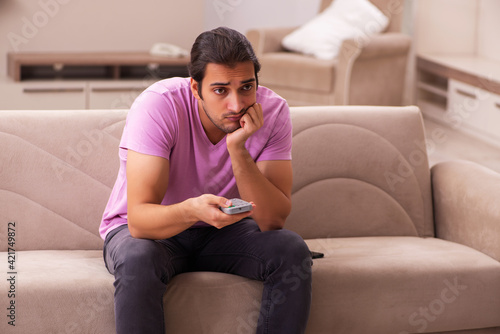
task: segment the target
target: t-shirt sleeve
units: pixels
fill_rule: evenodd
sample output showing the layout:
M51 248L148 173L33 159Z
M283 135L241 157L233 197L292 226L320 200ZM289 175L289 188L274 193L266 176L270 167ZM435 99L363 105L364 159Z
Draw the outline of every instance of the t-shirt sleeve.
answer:
M140 95L132 105L128 115L125 130L120 145L121 148L133 150L139 153L161 157L170 160L170 156L171 150L175 143L177 127L175 125L177 121L175 116L173 104L164 95L154 92L150 92L146 91Z
M271 128L271 134L262 152L256 161L275 160L291 160L292 156L291 152L292 148L292 125L289 107L285 101L277 109L276 116L269 120L273 121Z

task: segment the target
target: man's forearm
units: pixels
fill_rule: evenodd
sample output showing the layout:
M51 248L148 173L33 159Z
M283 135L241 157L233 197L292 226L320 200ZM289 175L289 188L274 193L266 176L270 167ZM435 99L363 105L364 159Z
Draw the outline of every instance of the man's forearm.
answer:
M188 210L186 201L176 204L167 206L159 204L149 204L151 203L138 204L128 208L128 224L131 235L136 238L155 239L165 239L174 236L192 226L196 221L191 220L187 214Z
M150 203L141 203L133 205L129 204L128 213L128 219L129 229L133 237L149 239L165 239L176 235L189 228L198 221L202 221L210 225L219 229L239 221L253 213L253 211L230 215L223 213L219 208L220 206L227 207L232 203L223 197L210 194L205 194L200 196L188 199L179 203L165 206L165 205Z
M283 227L286 219L290 212L291 208L291 200L287 195L268 179L264 175L253 160L247 150L243 147L236 148L232 147L229 151L231 158L233 170L240 195L244 200L254 202L256 205L253 216L262 231L268 230L279 229Z

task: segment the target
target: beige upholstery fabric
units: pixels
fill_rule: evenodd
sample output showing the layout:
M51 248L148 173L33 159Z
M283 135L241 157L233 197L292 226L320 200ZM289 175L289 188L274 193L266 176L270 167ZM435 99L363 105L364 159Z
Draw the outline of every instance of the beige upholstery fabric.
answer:
M327 107L295 107L292 117L294 127L293 146L293 162L294 176L292 213L287 221L287 228L297 231L306 239L313 238L389 235L412 236L433 236L432 210L430 180L421 115L416 107L395 109L380 107L353 107L334 113Z
M409 36L400 33L403 10L403 0L375 0L371 1L391 20L385 32L372 37L359 40L347 40L343 42L338 59L326 61L284 50L281 40L295 28L275 28L253 29L246 33L254 48L261 63L260 83L272 89L287 99L289 104L294 106L309 105L402 105L405 91L405 82L407 63L411 40ZM320 10L324 10L333 0L322 0Z
M488 169L469 162L451 162L439 164L432 169L432 177L434 192L435 216L437 236L440 238L463 244L479 250L500 262L500 244L497 238L500 234L500 224L498 219L491 219L500 215L500 175Z
M115 329L114 319L113 278L105 268L101 250L59 250L55 251L45 250L35 251L17 251L16 310L16 328L8 326L5 319L5 311L0 322L0 333L114 333ZM7 283L4 276L0 283L2 305L6 305ZM24 234L19 233L17 238L21 240ZM57 239L57 235L51 235L51 239Z
M0 139L2 143L0 154L0 169L2 174L10 177L1 177L0 190L0 200L2 204L0 218L1 222L16 221L19 237L16 245L18 250L63 249L98 249L102 247L102 241L96 228L96 223L100 221L104 207L115 179L118 166L118 145L126 115L125 111L88 111L0 111ZM0 232L5 233L6 224L0 224ZM6 244L1 242L0 250L6 251Z
M314 260L313 269L313 300L309 327L307 333L365 333L369 327L369 333L399 333L403 331L414 333L420 330L445 331L454 328L480 328L496 325L500 301L490 297L491 290L481 289L484 284L496 290L500 289L500 266L498 262L479 252L460 245L433 238L403 237L364 237L360 238L331 238L308 240L309 248L325 253L325 258ZM184 332L201 333L209 326L208 333L251 332L257 321L262 288L259 282L245 280L231 276L226 278L214 273L191 274L177 275L174 284L168 291L165 297L167 317L172 317L168 333L183 333L175 328L183 328ZM470 311L470 304L482 310L476 317L465 317ZM220 320L206 323L199 321L210 314ZM300 284L300 274L289 278L292 284ZM185 317L182 310L189 308L193 317ZM463 272L464 261L471 266L469 271ZM218 302L222 295L228 304ZM425 315L435 320L426 321ZM428 314L421 313L425 307ZM243 297L247 303L239 302Z
M302 234L311 250L325 252L325 258L314 260L312 309L307 334L353 333L399 333L500 334L500 316L499 212L497 202L500 176L473 163L447 162L432 168L432 188L421 116L416 106L402 108L337 106L327 107L292 108L294 185L293 190L293 210L285 226ZM16 221L16 333L113 333L113 279L104 266L98 228L100 218L116 176L118 144L126 115L125 111L0 111L0 194L2 206L0 212L0 252L3 263L7 264L7 222ZM176 276L168 286L164 301L168 333L253 333L258 319L262 283L231 275L216 273L187 273ZM0 282L0 304L8 305L9 282L4 277ZM301 273L299 269L286 279L291 286L301 283ZM13 332L5 318L0 324L0 334Z
M320 60L309 56L305 56L290 52L276 52L267 54L265 58L261 60L261 65L266 68L266 86L279 86L285 88L291 88L295 89L299 88L303 91L319 91L325 93L332 91L334 87L334 78L337 60ZM281 65L285 62L291 67L285 67Z
M403 237L364 237L362 238L334 238L309 240L308 244L311 249L325 252L325 258L313 261L313 302L308 333L400 333L404 331L410 333L449 331L467 328L484 328L498 326L500 305L500 263L479 252L464 246L433 238ZM327 300L336 300L328 304Z
M500 334L500 327L494 327L496 328L491 328L475 330L454 331L450 332L445 332L447 333L441 332L437 333L439 332L427 333L430 334Z
M199 272L197 273L187 273L176 276L170 284L164 297L166 326L166 333L251 333L255 331L259 313L263 287L261 282L250 280L234 275L209 272Z

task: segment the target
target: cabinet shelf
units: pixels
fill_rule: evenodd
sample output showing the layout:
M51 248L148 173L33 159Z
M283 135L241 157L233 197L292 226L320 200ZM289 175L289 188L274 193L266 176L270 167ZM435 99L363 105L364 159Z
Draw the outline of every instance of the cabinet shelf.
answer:
M153 56L145 52L101 52L99 53L8 53L8 75L15 81L19 81L35 79L49 80L54 79L65 79L69 80L80 79L132 79L155 78L159 79L177 76L188 76L187 67L190 57L169 57Z
M496 145L500 145L500 63L474 56L452 55L427 55L417 56L417 102L425 116L453 127L457 129L480 138Z
M420 54L417 58L417 68L419 72L430 73L436 77L440 77L446 79L454 79L496 94L500 94L500 62L490 60L474 56L464 56L440 54Z
M446 97L447 95L447 90L437 86L435 86L431 84L423 82L419 82L418 84L418 88L425 91L432 93L439 96Z

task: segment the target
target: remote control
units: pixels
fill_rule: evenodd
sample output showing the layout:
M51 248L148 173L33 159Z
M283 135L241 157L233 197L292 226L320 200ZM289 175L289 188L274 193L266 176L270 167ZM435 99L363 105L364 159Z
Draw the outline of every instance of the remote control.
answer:
M310 251L311 255L311 256L313 259L322 258L324 257L324 254L320 252L312 251Z
M220 207L220 208L224 213L229 214L236 214L246 212L252 210L252 204L243 200L237 198L233 198L232 200L231 198L232 205L226 208L224 207Z

